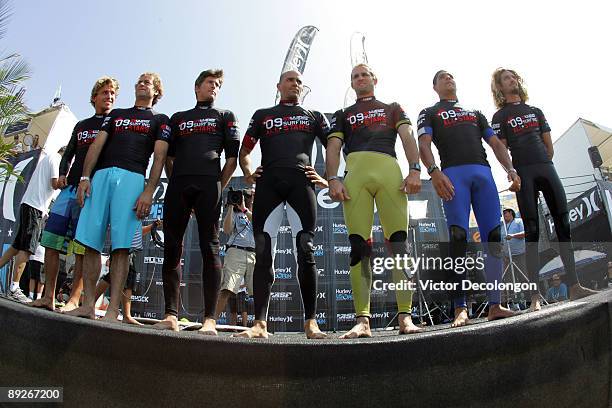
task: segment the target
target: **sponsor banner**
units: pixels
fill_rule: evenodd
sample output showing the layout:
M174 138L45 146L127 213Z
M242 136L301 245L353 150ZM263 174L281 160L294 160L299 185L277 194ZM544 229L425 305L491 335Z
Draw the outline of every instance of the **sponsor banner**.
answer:
M42 150L39 149L28 152L19 154L8 159L8 161L13 167L15 172L19 173L22 179L20 181L16 176L6 177L6 173L0 171L1 191L0 199L2 211L0 215L0 235L3 251L9 248L13 241L17 232L20 210L20 204L31 177L37 165ZM0 269L0 291L6 291L6 287L10 274L9 268L12 263L9 263Z
M40 158L41 150L39 149L33 151L22 153L8 159L8 161L13 167L15 172L19 173L22 179L20 181L16 176L12 176L6 179L5 174L0 174L0 180L3 181L0 200L2 205L2 212L0 215L0 237L2 237L2 244L6 243L11 244L14 238L16 224L18 221L20 204L28 184Z
M577 250L582 249L598 251L609 254L612 240L612 225L610 209L612 208L612 183L604 181L598 181L596 186L573 199L568 204L569 217L572 235L573 248ZM556 241L557 237L553 220L550 212L545 205L541 205L540 210L542 215L546 238L550 241ZM558 252L558 246L557 242L552 242L547 246ZM541 252L548 248L544 247L540 244L539 248Z
M303 75L310 50L318 29L313 26L304 26L296 33L288 49L281 72L282 73L289 71L296 71ZM279 101L280 95L277 91L275 103Z

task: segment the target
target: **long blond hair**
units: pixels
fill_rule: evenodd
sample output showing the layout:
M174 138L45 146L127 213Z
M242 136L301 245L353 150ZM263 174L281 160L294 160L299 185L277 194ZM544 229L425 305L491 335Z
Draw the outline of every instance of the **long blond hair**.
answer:
M522 77L514 70L501 67L496 69L492 75L491 84L491 90L493 98L495 104L498 109L503 107L506 102L505 98L503 94L500 89L501 87L501 77L504 72L509 72L514 75L517 80L519 91L519 96L522 102L526 102L529 98L528 93L523 81Z

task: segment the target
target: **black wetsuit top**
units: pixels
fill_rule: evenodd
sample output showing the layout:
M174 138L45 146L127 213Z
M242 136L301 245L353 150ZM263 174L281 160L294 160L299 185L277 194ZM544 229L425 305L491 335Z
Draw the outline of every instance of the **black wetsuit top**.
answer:
M71 186L78 186L82 174L84 162L89 148L95 139L102 125L104 119L104 115L95 115L77 123L74 128L71 138L61 159L59 172L60 176L67 176L67 184ZM74 161L71 166L70 163L74 156Z
M507 104L495 113L491 122L494 131L498 138L506 140L512 156L512 162L515 167L541 163L552 163L548 156L547 150L542 138L542 134L551 130L544 115L540 109L521 102Z
M238 156L240 140L238 125L235 115L231 111L215 108L211 103L199 102L196 107L187 111L175 113L170 120L171 134L171 140L168 152L168 157L175 157L172 174L177 176L186 175L200 175L219 176L221 172L221 153L224 149L226 159Z
M458 101L448 100L443 100L428 108L424 109L420 112L417 126L419 138L425 134L431 135L433 142L437 148L440 156L442 169L453 166L469 164L478 164L489 166L481 139L484 138L486 142L494 133L483 114L479 111L466 109L460 106Z
M386 104L372 97L360 98L350 107L337 111L332 118L329 138L336 137L344 141L344 153L347 155L353 152L362 151L370 151L384 153L396 158L395 145L397 134L397 129L403 124L412 124L400 105L396 103Z
M251 149L256 145L257 141L261 141L262 164L263 168L290 168L303 170L305 166L311 165L311 157L314 140L316 136L326 147L326 138L329 128L327 119L320 112L308 110L296 104L283 102L273 107L259 110L254 113L244 137L243 144Z
M108 138L98 161L97 169L112 167L117 167L145 175L150 157L154 149L154 144L158 139L169 143L170 133L169 120L167 116L156 112L149 108L132 107L125 109L115 109L105 118L101 130L108 132Z

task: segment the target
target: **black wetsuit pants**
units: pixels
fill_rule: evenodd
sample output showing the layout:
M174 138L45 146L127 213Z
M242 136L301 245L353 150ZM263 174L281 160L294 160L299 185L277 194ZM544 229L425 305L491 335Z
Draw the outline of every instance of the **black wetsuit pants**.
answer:
M164 201L164 218L163 222L164 244L163 283L166 314L177 316L178 311L180 276L180 263L183 247L183 237L193 209L198 224L199 244L202 256L202 282L204 301L204 318L214 318L221 284L221 264L219 256L219 222L221 207L221 184L217 176L196 176L177 176L170 179Z
M566 272L568 287L578 282L575 267L574 253L571 241L570 224L565 191L552 162L517 167L517 171L521 179L521 189L516 195L525 230L526 252L526 259L529 281L538 284L540 264L538 249L539 229L538 209L537 204L538 192L541 191L552 216L559 243L560 256Z
M257 181L253 213L253 224L256 252L256 261L253 275L255 319L266 321L272 287L274 280L274 253L278 231L283 218L285 203L288 218L297 251L297 274L304 307L305 319L316 319L317 287L317 270L315 261L313 244L316 219L316 198L313 184L307 178L303 170L284 168L264 169L263 174Z

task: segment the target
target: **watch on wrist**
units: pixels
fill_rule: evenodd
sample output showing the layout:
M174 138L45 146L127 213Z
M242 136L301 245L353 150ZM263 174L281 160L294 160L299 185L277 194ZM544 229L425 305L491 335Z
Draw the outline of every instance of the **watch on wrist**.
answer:
M433 164L427 168L427 171L430 176L434 171L439 170L439 168L435 163Z
M333 176L329 176L327 180L329 181L336 180L342 181L342 177L337 175Z
M80 178L80 181L90 181L90 177L89 177L84 176Z
M421 168L420 163L411 163L409 166L409 170L412 170L420 172L421 170Z

